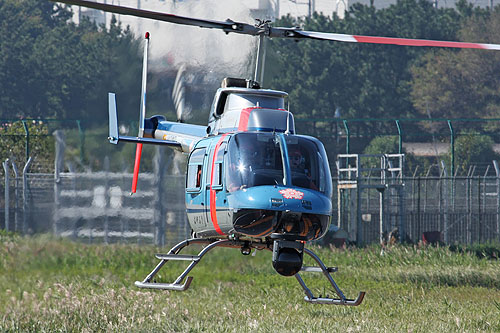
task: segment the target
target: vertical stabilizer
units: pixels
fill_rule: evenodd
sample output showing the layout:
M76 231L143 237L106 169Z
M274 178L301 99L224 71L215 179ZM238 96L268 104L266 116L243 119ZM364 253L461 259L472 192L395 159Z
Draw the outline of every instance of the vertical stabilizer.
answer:
M109 138L110 143L117 144L119 139L118 126L117 116L116 103L115 93L108 93L108 99L109 121L109 135L108 140Z

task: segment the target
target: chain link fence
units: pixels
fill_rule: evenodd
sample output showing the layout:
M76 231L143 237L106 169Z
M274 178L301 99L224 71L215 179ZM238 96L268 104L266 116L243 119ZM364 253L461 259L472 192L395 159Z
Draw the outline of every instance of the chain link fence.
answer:
M190 229L185 211L184 196L185 177L181 167L177 166L177 175L172 175L171 171L175 155L165 153L158 148L155 152L153 160L153 172L139 174L139 192L130 197L129 190L132 180L132 173L106 171L109 167L109 159L104 159L104 171L94 172L62 172L44 173L32 168L33 164L29 162L20 169L9 161L3 161L4 176L0 186L0 228L27 234L48 232L86 242L120 242L163 245L172 244L189 237ZM470 244L480 242L500 241L500 177L497 163L493 162L482 175L473 172L464 177L450 177L441 171L441 176L413 177L393 175L386 179L387 186L380 186L380 177L373 174L355 180L365 184L377 185L360 189L352 186L334 194L334 212L332 226L338 226L348 234L348 240L360 244L379 242L395 235L401 240L415 243L424 240L433 242ZM333 178L334 185L339 186L339 178Z
M132 196L129 194L132 177L131 173L102 171L96 172L62 172L48 173L30 172L31 158L25 165L22 173L15 173L12 162L4 161L4 180L2 188L0 228L25 234L44 233L50 232L58 236L67 237L86 242L103 242L108 243L119 242L162 245L175 243L188 237L190 232L184 205L184 175L167 175L167 169L164 164L165 156L158 148L155 155L154 173L141 173L139 177L138 193ZM109 167L109 160L105 158L105 169Z
M363 166L359 161L339 163L339 179L336 180L337 186L338 217L336 225L347 232L350 240L362 244L390 241L391 236L400 241L415 243L422 241L426 242L450 244L467 244L491 242L500 242L500 170L497 162L493 161L483 169L484 173L480 175L471 171L468 176L458 177L448 176L443 162L440 176L403 176L402 169L389 164L378 168ZM354 156L360 160L364 157L372 160L375 155L344 155L345 158ZM382 159L392 155L382 154L376 156ZM373 171L378 171L382 176Z

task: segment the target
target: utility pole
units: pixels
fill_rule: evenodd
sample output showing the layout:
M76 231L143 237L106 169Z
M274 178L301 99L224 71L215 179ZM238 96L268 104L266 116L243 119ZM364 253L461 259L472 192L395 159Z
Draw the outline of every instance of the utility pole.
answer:
M311 18L312 18L312 16L315 10L315 0L308 0L308 17Z
M309 6L308 7L308 17L311 18L313 13L314 13L315 9L315 0L309 0L306 2L299 2L296 0L287 0L296 4L305 5ZM279 2L279 0L278 0L278 4Z

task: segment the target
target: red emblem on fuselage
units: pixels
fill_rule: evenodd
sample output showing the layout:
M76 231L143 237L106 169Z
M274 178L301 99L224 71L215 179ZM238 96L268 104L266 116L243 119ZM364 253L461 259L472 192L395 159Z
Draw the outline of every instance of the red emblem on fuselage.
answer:
M284 189L279 191L285 199L297 199L299 200L303 198L304 194L305 193L292 189Z

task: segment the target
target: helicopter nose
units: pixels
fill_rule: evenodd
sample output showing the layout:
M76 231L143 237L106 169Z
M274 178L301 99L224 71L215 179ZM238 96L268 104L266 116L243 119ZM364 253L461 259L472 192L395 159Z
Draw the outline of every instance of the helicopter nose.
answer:
M258 186L233 192L228 198L230 208L235 209L255 209L281 211L286 211L310 213L330 215L332 207L331 201L323 193L309 189L285 187L281 186Z
M270 204L272 208L277 209L290 211L307 212L313 211L322 214L331 214L331 201L321 193L313 190L297 188L277 188L270 199Z

